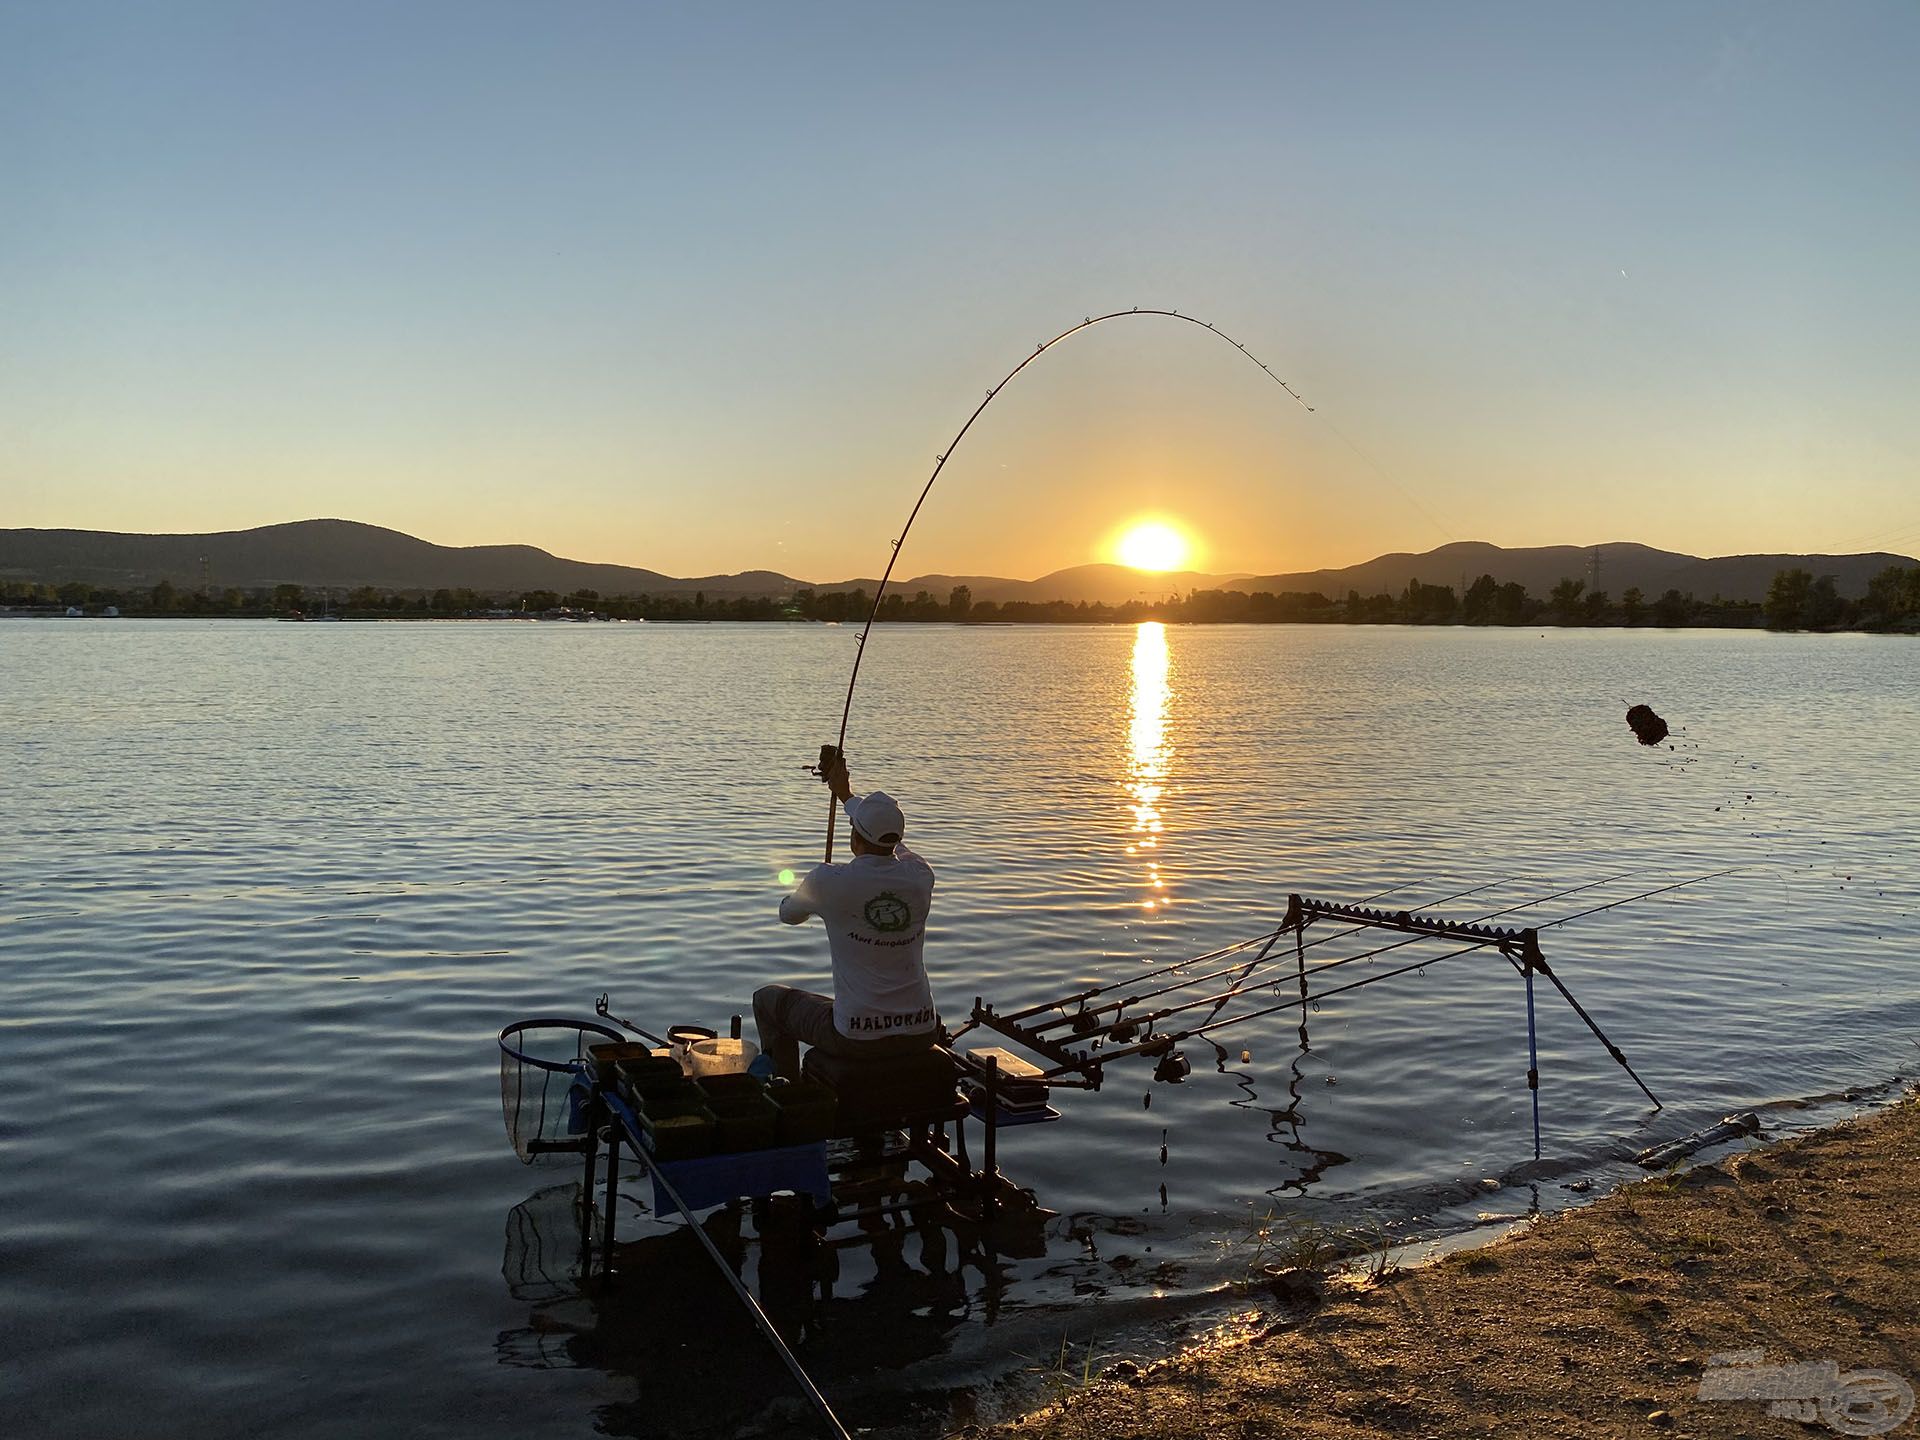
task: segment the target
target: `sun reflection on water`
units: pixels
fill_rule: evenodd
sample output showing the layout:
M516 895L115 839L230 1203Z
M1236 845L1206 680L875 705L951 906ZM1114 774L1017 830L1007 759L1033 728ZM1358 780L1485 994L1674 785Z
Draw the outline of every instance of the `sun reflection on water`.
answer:
M1138 625L1131 660L1128 790L1133 821L1133 838L1127 853L1147 856L1146 890L1141 909L1151 912L1166 908L1169 903L1160 871L1158 851L1164 825L1163 800L1172 751L1167 739L1167 719L1171 697L1169 652L1164 624L1150 621Z

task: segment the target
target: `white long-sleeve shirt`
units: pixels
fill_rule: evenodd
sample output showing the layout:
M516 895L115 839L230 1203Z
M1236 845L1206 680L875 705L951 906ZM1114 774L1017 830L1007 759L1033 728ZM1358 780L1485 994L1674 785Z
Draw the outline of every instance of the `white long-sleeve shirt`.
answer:
M794 925L818 915L828 929L833 979L835 1029L852 1039L932 1032L938 1026L923 958L923 945L935 878L929 864L902 845L889 856L857 855L845 863L824 863L813 868L780 904L780 919Z

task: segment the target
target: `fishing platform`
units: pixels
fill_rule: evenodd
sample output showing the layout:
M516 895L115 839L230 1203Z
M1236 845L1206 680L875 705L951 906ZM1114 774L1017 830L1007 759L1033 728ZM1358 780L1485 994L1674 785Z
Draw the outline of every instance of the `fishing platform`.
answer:
M924 1208L929 1192L956 1228L991 1242L1007 1225L1047 1217L1032 1191L1014 1184L1000 1170L1000 1131L1061 1120L1052 1098L1061 1090L1099 1091L1111 1066L1151 1061L1154 1081L1179 1084L1193 1069L1184 1047L1199 1042L1226 1054L1217 1037L1259 1020L1297 1010L1301 1021L1331 998L1465 956L1495 957L1521 979L1525 998L1526 1066L1535 1159L1542 1153L1535 980L1550 985L1657 1109L1661 1103L1548 962L1537 931L1292 895L1282 919L1268 931L1220 949L1010 1011L976 998L965 1023L923 1053L869 1061L808 1051L797 1083L771 1082L741 1073L690 1074L672 1045L611 1014L603 995L594 1021L551 1018L516 1022L501 1033L502 1094L508 1129L522 1158L575 1153L583 1165L582 1257L613 1254L621 1155L638 1160L653 1182L656 1210L692 1211L787 1192L810 1197L821 1229ZM1358 935L1389 936L1334 959L1309 963L1309 950ZM1403 950L1411 954L1386 967L1332 974ZM911 1188L906 1173L916 1166L924 1178ZM965 1045L974 1033L1000 1043Z
M1549 984L1657 1110L1661 1103L1544 957L1539 932L1577 915L1522 929L1486 923L1559 896L1545 896L1469 921L1295 895L1272 928L1223 948L1008 1011L976 998L966 1022L921 1053L860 1061L809 1050L797 1081L770 1081L748 1073L736 1015L730 1041L706 1040L731 1062L705 1066L676 1026L665 1040L613 1014L603 994L593 1019L542 1018L513 1022L500 1035L502 1102L509 1135L522 1161L572 1155L580 1164L579 1275L614 1274L621 1159L631 1155L652 1182L654 1214L676 1209L832 1431L849 1434L698 1217L706 1211L752 1203L756 1220L784 1195L820 1245L863 1244L890 1224L951 1229L983 1273L993 1273L995 1254L1044 1254L1044 1224L1054 1213L1000 1171L1001 1130L1060 1121L1054 1095L1063 1090L1099 1091L1113 1065L1150 1062L1155 1082L1181 1084L1193 1071L1183 1046L1206 1045L1226 1064L1219 1036L1296 1010L1304 1049L1308 1013L1334 997L1470 955L1495 960L1520 978L1525 1000L1526 1062L1534 1158L1542 1155L1536 980ZM1309 961L1308 952L1350 938L1357 944L1334 959Z
M1038 1227L1053 1215L999 1170L999 1130L1060 1120L1037 1067L1003 1051L936 1045L921 1054L852 1061L810 1050L798 1082L767 1081L739 1071L688 1075L670 1047L634 1042L611 1026L603 997L596 1021L547 1017L515 1022L501 1032L502 1097L509 1135L523 1160L577 1154L582 1166L580 1262L583 1275L609 1267L615 1258L621 1158L637 1160L652 1184L654 1213L694 1214L721 1205L791 1194L811 1202L810 1223L824 1235L843 1225L867 1226L899 1216L938 1223L990 1248L1028 1254L1038 1245Z

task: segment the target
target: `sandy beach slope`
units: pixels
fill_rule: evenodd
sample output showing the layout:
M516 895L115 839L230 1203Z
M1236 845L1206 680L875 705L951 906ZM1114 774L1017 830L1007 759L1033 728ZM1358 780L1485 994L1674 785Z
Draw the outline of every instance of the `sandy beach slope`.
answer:
M1188 1437L1549 1437L1920 1435L1920 1415L1885 1428L1920 1383L1920 1226L1914 1214L1920 1179L1920 1103L1912 1096L1890 1109L1802 1138L1648 1180L1487 1246L1353 1290L1333 1289L1323 1303L1235 1343L1190 1352L1136 1374L1130 1367L990 1434L1055 1440L1184 1440ZM1813 1393L1784 1399L1702 1397L1703 1375L1710 1391L1820 1391L1827 1361L1836 1364L1856 1412L1834 1424ZM1795 1371L1732 1375L1716 1360L1735 1351L1767 1366L1798 1365Z

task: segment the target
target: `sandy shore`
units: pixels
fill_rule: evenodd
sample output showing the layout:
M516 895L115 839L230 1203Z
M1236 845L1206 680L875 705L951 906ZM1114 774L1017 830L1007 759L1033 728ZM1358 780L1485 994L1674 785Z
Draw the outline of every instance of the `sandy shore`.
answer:
M1889 1430L1873 1390L1898 1413L1903 1386L1920 1385L1920 1104L1912 1097L1890 1109L1816 1134L1644 1182L1484 1247L1356 1288L1339 1288L1242 1341L1197 1350L1137 1373L1129 1367L990 1434L1063 1440L1195 1437L1604 1437L1666 1435L1741 1437L1884 1433L1920 1436L1920 1415ZM1702 1399L1701 1384L1753 1393L1758 1379L1709 1364L1714 1356L1759 1350L1766 1364L1835 1361L1841 1372L1886 1371L1895 1381L1859 1381L1843 1395L1861 1406L1851 1418L1820 1413L1817 1392L1834 1386L1811 1369L1777 1378L1775 1391L1810 1392L1773 1408L1767 1398Z

